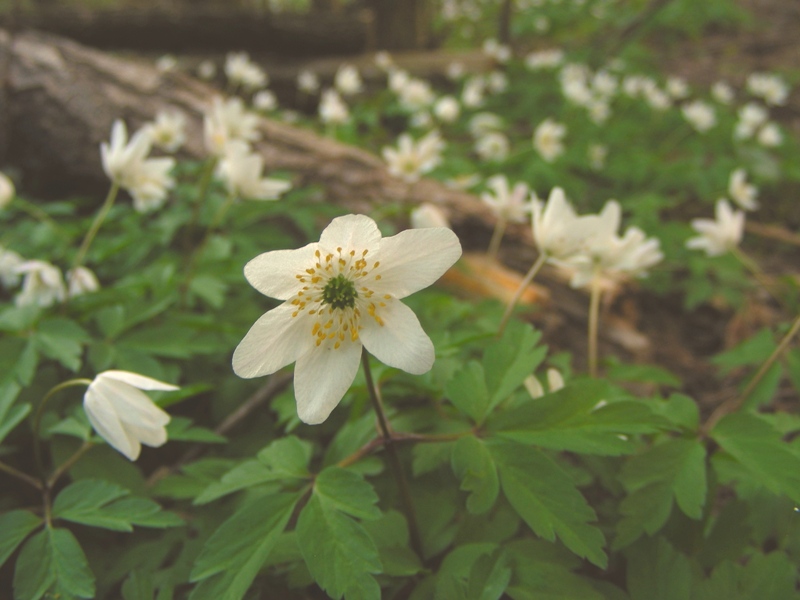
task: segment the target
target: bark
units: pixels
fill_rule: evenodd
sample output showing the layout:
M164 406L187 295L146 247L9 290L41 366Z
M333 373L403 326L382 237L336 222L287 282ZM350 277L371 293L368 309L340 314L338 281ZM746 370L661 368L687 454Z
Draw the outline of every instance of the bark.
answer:
M372 11L374 20L373 30L377 47L392 50L405 50L422 49L428 46L431 40L430 26L432 15L432 10L430 0L370 0L369 5Z

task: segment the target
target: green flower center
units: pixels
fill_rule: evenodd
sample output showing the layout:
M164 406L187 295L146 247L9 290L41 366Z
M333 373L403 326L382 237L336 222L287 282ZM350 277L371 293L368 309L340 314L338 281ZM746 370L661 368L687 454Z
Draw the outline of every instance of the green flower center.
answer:
M353 308L355 305L355 300L358 296L354 283L341 274L327 281L322 292L322 304L329 304L333 309Z

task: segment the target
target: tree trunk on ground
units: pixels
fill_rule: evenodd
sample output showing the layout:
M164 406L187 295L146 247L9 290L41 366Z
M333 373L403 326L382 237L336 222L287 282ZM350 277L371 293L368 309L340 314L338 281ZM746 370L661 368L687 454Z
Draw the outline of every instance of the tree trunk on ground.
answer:
M430 26L432 15L430 0L369 0L368 5L371 9L373 14L373 30L377 49L398 50L416 50L426 48L431 40Z

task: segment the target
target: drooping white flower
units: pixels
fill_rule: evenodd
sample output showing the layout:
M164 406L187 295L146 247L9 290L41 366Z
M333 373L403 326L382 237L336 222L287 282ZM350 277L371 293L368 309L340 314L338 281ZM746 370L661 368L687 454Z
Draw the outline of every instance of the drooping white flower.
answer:
M227 79L235 86L239 86L248 91L260 90L268 85L269 80L265 71L250 59L249 55L245 52L239 52L237 53L229 53L226 57L224 68Z
M336 73L334 80L334 86L341 94L347 96L359 93L363 90L363 83L359 71L354 65L344 64L339 67Z
M508 138L505 134L498 132L489 132L478 138L475 143L475 152L481 160L487 161L498 162L504 160L508 156L510 149L510 142Z
M564 152L564 146L562 141L566 133L566 127L562 124L547 118L537 126L533 136L533 146L546 162L552 162Z
M71 298L90 293L98 290L100 286L95 274L89 269L83 266L79 266L69 270L66 275L66 279L68 287L68 297Z
M691 225L700 235L687 240L686 247L692 249L702 249L710 256L723 255L740 244L743 233L745 221L745 215L743 211L733 210L727 200L723 198L717 201L715 212L716 219L693 219Z
M402 134L398 139L397 147L383 147L382 154L391 174L410 183L417 181L423 175L429 172L439 165L444 144L437 131L432 131L417 142L408 134Z
M186 137L186 118L183 113L175 110L159 112L153 122L145 125L144 128L155 146L167 152L171 153L176 151L185 143Z
M349 121L350 115L348 107L339 94L335 89L328 89L323 92L318 109L320 118L323 123L336 125L345 123Z
M0 283L4 288L8 289L18 286L21 276L17 269L26 261L16 252L0 246Z
M214 156L218 157L222 155L228 143L235 140L240 140L250 143L258 140L261 134L258 129L261 118L257 115L247 110L241 98L235 97L224 100L219 97L214 97L211 106L204 116L204 132L206 148Z
M320 82L316 73L308 69L304 69L299 72L297 76L297 86L300 91L309 94L314 94L320 89Z
M171 417L140 390L155 390L170 391L179 389L178 387L149 377L125 371L111 370L98 374L89 386L84 396L83 408L93 428L107 443L132 461L136 460L140 453L142 444L152 447L159 447L167 441L166 427Z
M746 210L752 211L757 209L759 205L756 199L758 195L758 187L747 182L747 175L744 169L740 168L733 171L729 178L728 192L731 198L737 205Z
M325 420L350 386L358 369L363 347L387 365L415 374L427 372L434 362L434 347L415 316L400 300L436 281L462 254L456 234L445 228L411 229L383 239L375 222L366 216L350 215L334 219L322 233L319 241L299 249L267 252L250 261L245 267L245 277L259 292L285 302L260 317L234 351L233 371L241 377L250 378L268 375L295 361L294 386L299 419L310 424L318 424Z
M689 124L698 132L704 133L713 127L716 123L716 115L713 107L709 104L701 100L697 100L684 104L681 108L682 114Z
M456 121L460 114L460 104L456 98L448 95L449 96L444 96L437 100L433 108L433 112L437 119L446 123L452 123Z
M423 203L412 210L410 216L410 224L412 228L416 229L436 227L442 227L451 228L447 218L438 206L430 203Z
M20 306L36 305L44 308L65 300L66 296L66 290L60 269L52 264L38 260L27 260L15 268L16 273L24 276L22 289L15 299L15 305Z
M219 163L218 173L224 181L229 193L238 198L254 200L277 200L279 196L291 188L291 184L287 181L271 178L261 177L264 165L262 156L251 151L249 146L240 140L235 140L226 146L226 151Z
M487 186L490 191L481 194L482 201L489 206L497 217L509 222L523 223L527 221L533 209L531 193L526 183L519 182L511 188L507 179L504 175L496 175L487 180Z
M5 208L15 196L15 188L13 183L10 178L0 171L0 209Z

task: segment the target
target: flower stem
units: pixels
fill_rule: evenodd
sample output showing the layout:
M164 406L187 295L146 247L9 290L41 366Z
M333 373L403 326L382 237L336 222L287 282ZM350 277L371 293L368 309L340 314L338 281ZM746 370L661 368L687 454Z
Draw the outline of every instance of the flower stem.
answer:
M719 420L727 414L734 412L740 408L773 365L783 354L794 337L800 330L800 314L795 319L790 329L773 352L761 366L742 392L736 397L722 404L715 409L709 417L702 429L703 434L707 434L716 424Z
M92 448L94 444L89 441L85 441L79 449L68 459L57 468L46 482L47 489L52 489L62 475L75 465L78 461L88 450Z
M503 217L498 217L487 252L488 259L494 260L496 259L499 249L507 224L507 220Z
M187 232L185 242L188 249L192 234L199 219L200 212L206 200L217 161L217 157L210 157L203 170L199 184L199 192L196 200L193 205L192 212L187 228Z
M88 379L74 379L63 382L51 388L43 398L34 414L33 423L34 453L36 463L44 483L44 466L42 457L39 433L41 422L45 407L50 398L60 391L67 388L82 385L89 385L93 382Z
M20 471L15 468L0 461L0 470L20 480L25 482L39 490L43 489L41 482L34 478Z
M591 282L589 317L588 330L588 351L589 373L592 378L597 378L598 348L598 334L599 312L601 292L599 273L596 270Z
M547 253L541 252L539 256L523 279L507 306L501 321L498 331L498 336L502 335L517 303L528 286L545 263L548 257Z
M369 362L369 355L365 348L362 353L362 360L368 391L377 416L380 430L389 455L389 461L399 488L406 518L408 522L412 548L421 559L423 556L422 545L419 527L414 509L409 485L402 467L397 449L385 413L380 393L373 379Z
M87 252L107 215L114 203L118 194L120 187L118 183L114 181L101 208L98 212L84 238L76 256L72 264L72 270L82 265Z

